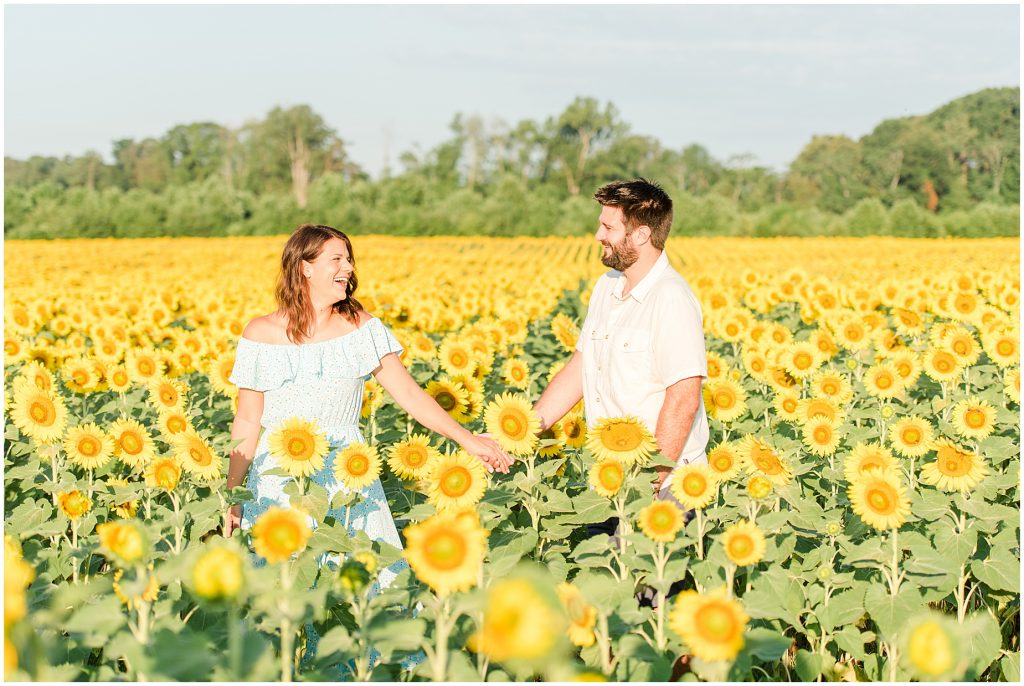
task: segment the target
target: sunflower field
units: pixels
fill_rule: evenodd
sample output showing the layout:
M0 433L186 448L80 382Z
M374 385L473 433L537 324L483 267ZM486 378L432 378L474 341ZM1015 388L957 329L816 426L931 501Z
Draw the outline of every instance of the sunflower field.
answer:
M676 471L670 489L689 512L651 496L655 465L665 464L650 433L633 417L608 418L588 429L580 406L542 435L531 405L572 352L593 282L604 271L592 238L353 238L362 304L396 333L410 374L461 424L492 435L518 460L509 474L488 474L454 445L412 421L370 377L364 387L362 442L337 452L335 475L350 488L332 501L308 475L334 447L310 423L288 421L271 435L271 450L292 479L292 508L268 510L250 529L221 536L226 509L253 496L244 488L224 488L236 389L229 381L236 344L249 318L274 310L273 287L284 237L6 242L4 354L5 678L12 680L469 680L764 681L945 680L1018 681L1020 672L1019 240L671 238L669 256L702 301L709 365L703 396L711 427L708 462ZM359 503L362 487L380 476L405 549L376 542L326 512ZM615 516L616 534L587 537L586 528Z

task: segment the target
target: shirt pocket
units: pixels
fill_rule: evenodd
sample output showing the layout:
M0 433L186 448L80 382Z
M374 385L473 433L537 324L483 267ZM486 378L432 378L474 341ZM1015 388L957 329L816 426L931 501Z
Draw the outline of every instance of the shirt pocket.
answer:
M645 329L620 329L613 334L612 341L617 353L631 355L648 352L650 348L650 332Z

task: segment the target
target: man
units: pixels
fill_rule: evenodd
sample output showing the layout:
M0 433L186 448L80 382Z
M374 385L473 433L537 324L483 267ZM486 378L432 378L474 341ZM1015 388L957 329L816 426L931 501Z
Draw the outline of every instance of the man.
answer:
M609 183L593 195L602 206L596 238L603 246L602 263L611 269L598 280L592 292L587 314L574 354L546 388L535 407L543 429L558 421L583 397L587 423L591 428L600 418L633 415L639 417L654 434L661 454L680 465L707 461L705 450L709 434L701 391L702 379L708 375L700 304L687 283L670 265L663 248L673 219L672 201L660 187L643 179ZM669 474L674 468L658 467L654 486L659 498L671 498ZM614 519L587 528L590 535L614 533L617 523Z

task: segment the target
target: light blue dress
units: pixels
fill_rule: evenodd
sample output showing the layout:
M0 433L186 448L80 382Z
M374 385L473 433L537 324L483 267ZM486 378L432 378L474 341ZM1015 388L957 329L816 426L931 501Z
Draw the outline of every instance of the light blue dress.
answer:
M272 506L289 507L289 498L283 490L292 477L263 474L279 465L268 449L269 434L284 420L295 417L316 421L333 448L325 459L325 466L311 477L327 490L329 503L336 493L349 490L334 477L334 462L337 450L352 443L364 441L359 425L364 382L379 365L381 358L390 353L401 353L403 349L389 329L378 318L371 318L353 332L328 340L297 345L264 343L239 338L234 367L229 379L236 386L262 392L265 398L261 422L263 429L247 477L247 486L256 499L243 504L241 529L249 529L259 516ZM363 498L353 506L349 518L349 533L362 529L370 538L401 548L401 540L379 479L360 490ZM403 559L380 571L377 583L386 588L407 565ZM345 508L335 508L327 513L341 523L345 520ZM310 517L311 528L318 524Z

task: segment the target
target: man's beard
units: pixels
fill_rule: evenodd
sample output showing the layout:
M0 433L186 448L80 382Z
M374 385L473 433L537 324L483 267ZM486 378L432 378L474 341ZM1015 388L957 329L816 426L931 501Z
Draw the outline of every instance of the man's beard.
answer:
M602 251L601 261L603 265L610 268L621 272L633 265L638 259L639 256L637 250L629 245L624 241L618 245L606 244L611 252L607 257Z

